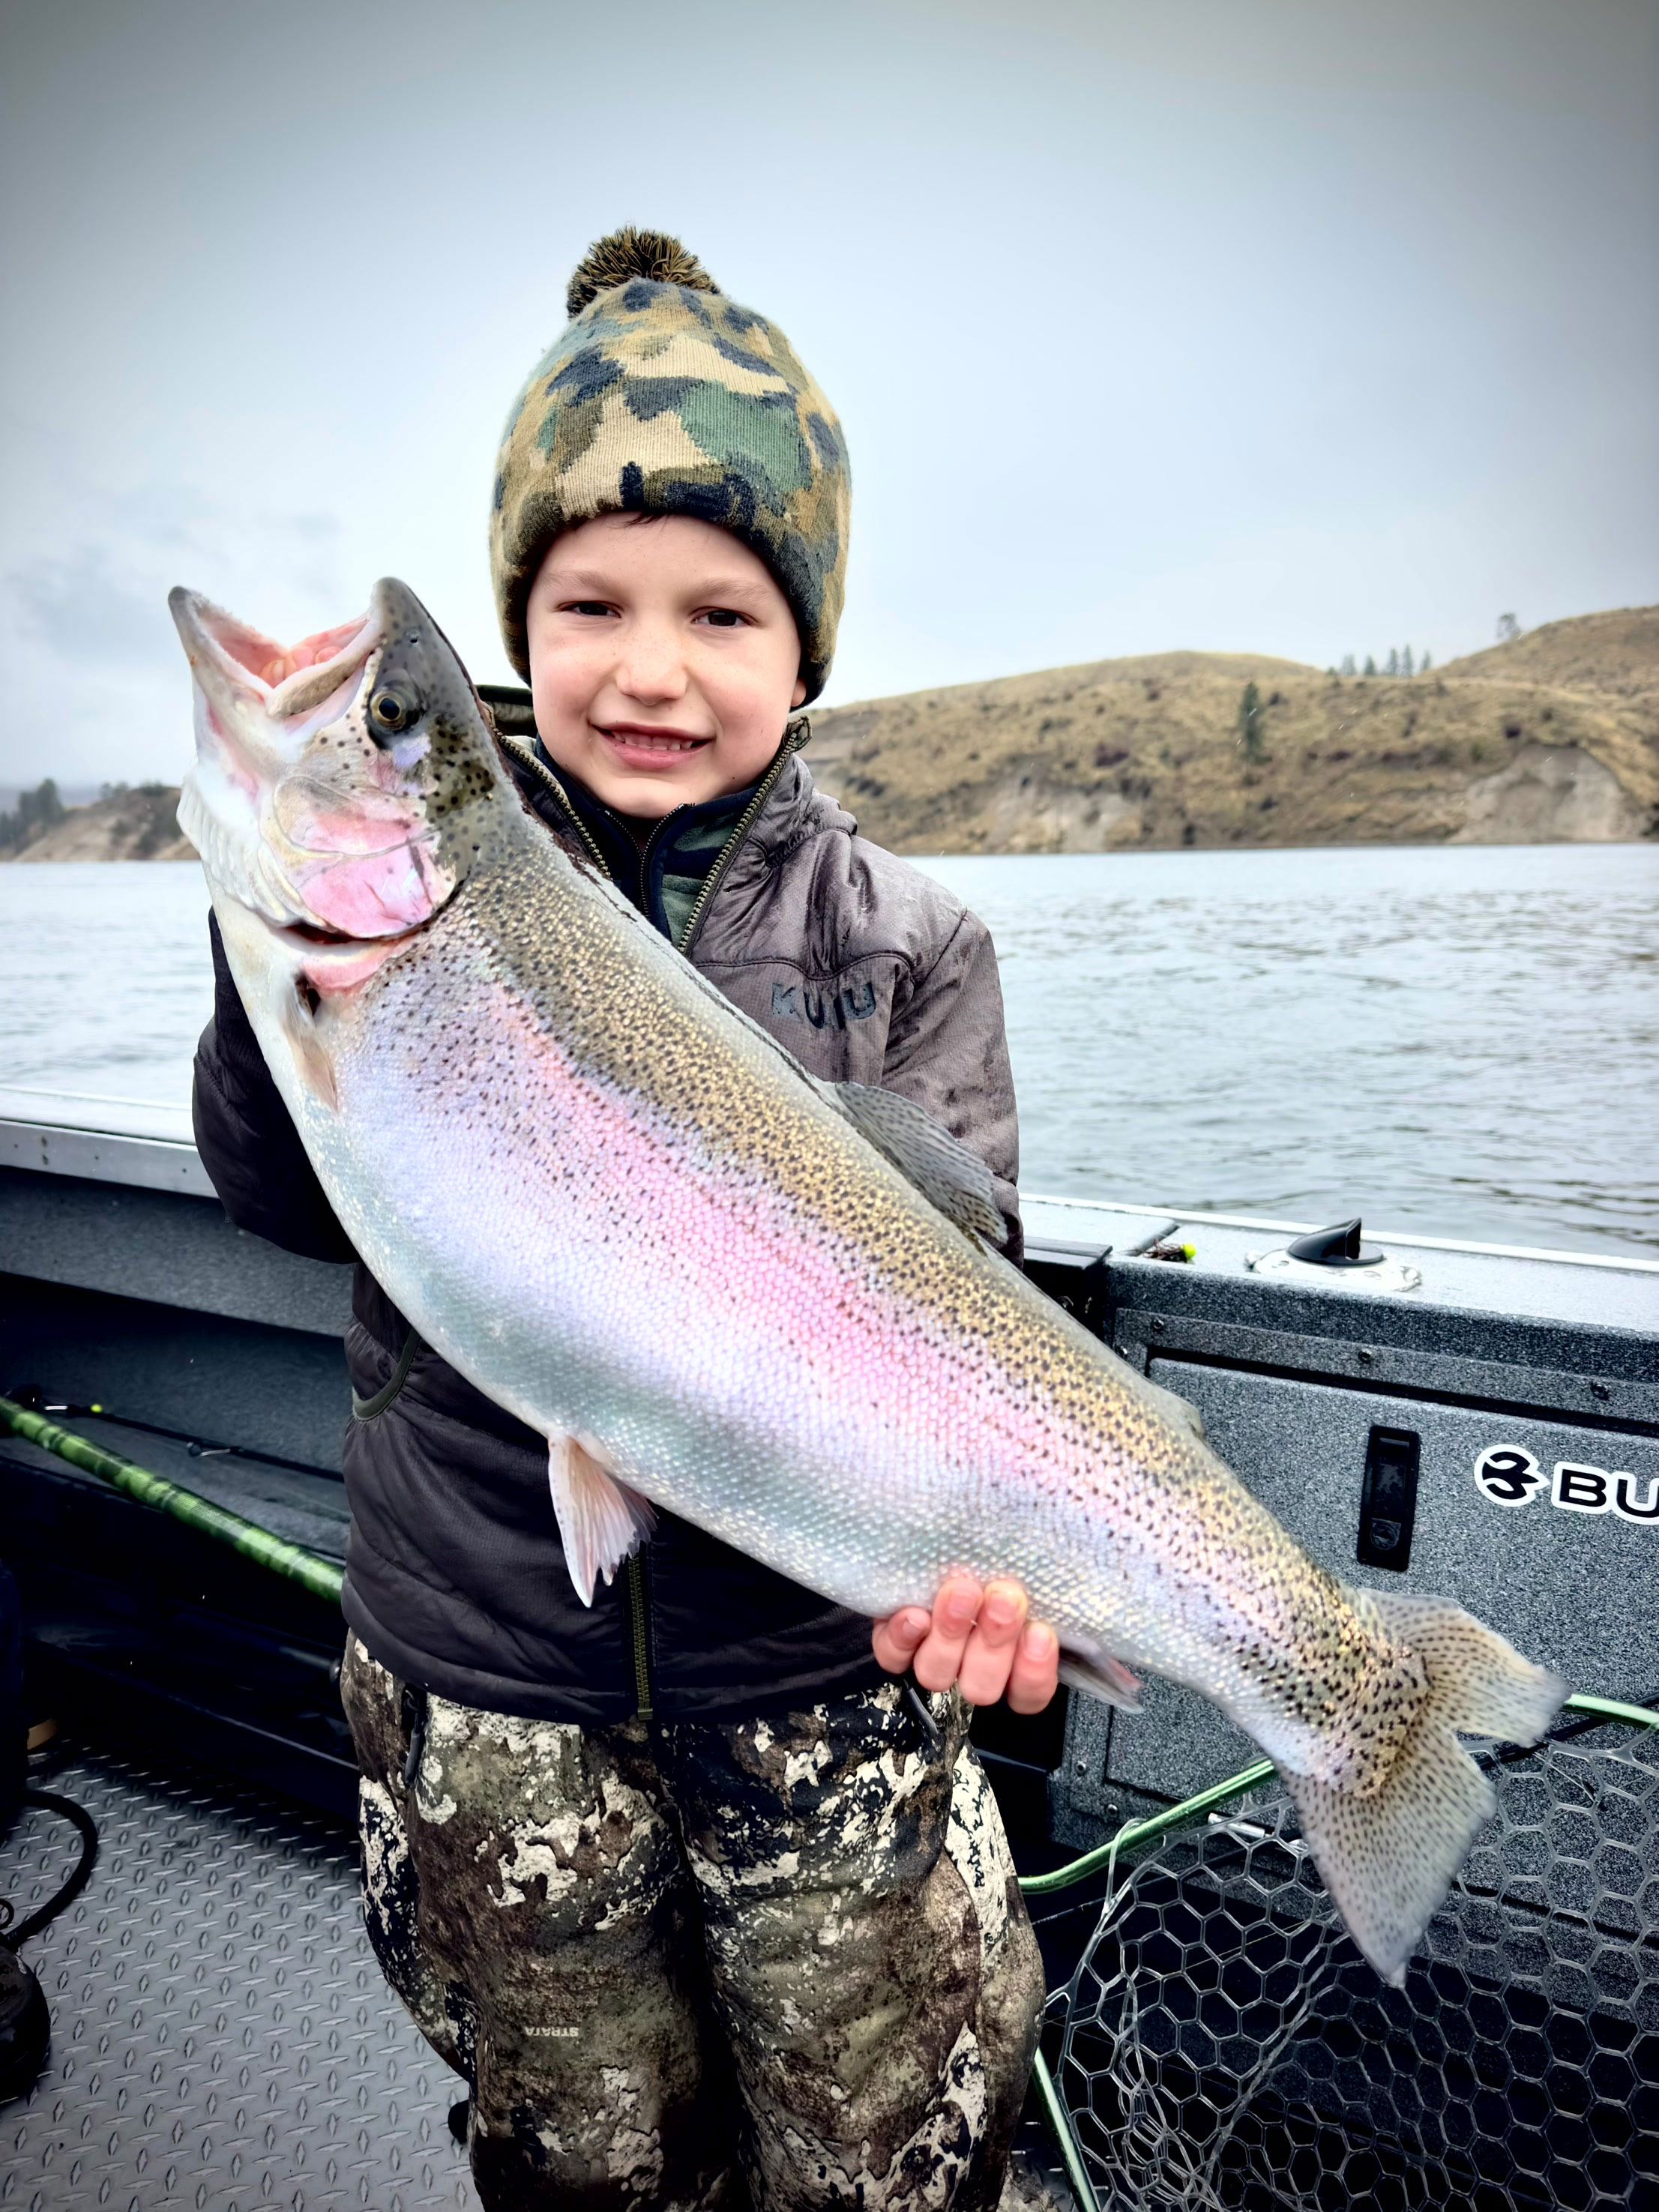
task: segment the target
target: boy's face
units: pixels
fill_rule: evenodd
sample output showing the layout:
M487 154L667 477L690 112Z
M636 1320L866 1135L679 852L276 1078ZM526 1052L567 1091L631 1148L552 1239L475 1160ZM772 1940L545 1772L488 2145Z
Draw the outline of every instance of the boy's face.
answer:
M633 816L654 818L754 783L776 753L790 711L805 699L799 639L787 601L763 561L727 532L691 518L606 514L562 532L549 550L527 599L526 623L536 724L549 756L611 807Z

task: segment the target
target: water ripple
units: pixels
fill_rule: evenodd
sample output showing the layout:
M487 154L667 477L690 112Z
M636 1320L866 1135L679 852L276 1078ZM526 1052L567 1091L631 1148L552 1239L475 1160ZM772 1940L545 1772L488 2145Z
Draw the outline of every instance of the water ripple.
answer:
M938 860L925 865L967 898L992 927L1004 970L1027 1187L1333 1220L1352 1212L1424 1232L1589 1249L1659 1249L1659 982L1654 975L1659 848L1631 846Z

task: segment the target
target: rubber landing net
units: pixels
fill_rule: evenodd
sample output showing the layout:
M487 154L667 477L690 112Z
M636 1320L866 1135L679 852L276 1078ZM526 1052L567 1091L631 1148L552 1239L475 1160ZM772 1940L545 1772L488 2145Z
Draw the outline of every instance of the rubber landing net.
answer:
M1258 1767L1027 1887L1038 1930L1067 1883L1104 1874L1106 1893L1069 1984L1049 2000L1039 2077L1083 2212L1345 2212L1352 2205L1485 2212L1659 2204L1659 1713L1581 1698L1572 1706L1639 1725L1570 1728L1532 1753L1486 1759L1498 1800L1398 1991L1383 1984L1345 1936L1271 1768Z

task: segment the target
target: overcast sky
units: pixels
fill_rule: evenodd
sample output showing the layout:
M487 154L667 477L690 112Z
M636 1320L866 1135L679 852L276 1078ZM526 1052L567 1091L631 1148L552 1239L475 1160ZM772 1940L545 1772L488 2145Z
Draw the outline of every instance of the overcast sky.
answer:
M496 435L517 386L561 323L567 273L591 238L625 220L677 230L731 294L780 321L844 417L855 481L850 588L831 702L1175 646L1256 650L1323 664L1408 641L1442 658L1489 643L1500 611L1524 623L1659 598L1659 5L1653 0L1032 0L830 6L343 0L11 0L0 18L4 350L0 367L0 641L8 673L0 781L179 775L189 752L187 689L163 593L185 580L283 637L344 619L386 571L416 587L484 681L507 678L488 592L484 518Z

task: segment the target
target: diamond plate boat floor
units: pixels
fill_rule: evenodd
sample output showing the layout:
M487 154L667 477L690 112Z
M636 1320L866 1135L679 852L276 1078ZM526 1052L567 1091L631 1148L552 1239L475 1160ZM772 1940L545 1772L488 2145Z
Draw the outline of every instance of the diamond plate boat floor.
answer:
M80 1750L36 1784L84 1805L99 1827L99 1856L87 1890L21 1949L46 1994L53 2031L48 2062L31 2094L0 2107L0 2209L11 2212L297 2212L477 2210L465 2153L447 2133L447 2112L464 2086L428 2048L386 1984L362 1927L356 1831L277 1800L237 1793L210 1776L186 1782L120 1759ZM0 1848L0 1893L23 1918L54 1893L76 1863L81 1838L59 1814L27 1807ZM1042 2125L1028 2115L1000 2212L1076 2212Z
M386 1984L362 1930L355 1833L286 1805L80 1752L40 1783L85 1806L100 1828L100 1855L87 1890L21 1952L39 1977L52 2015L48 2063L30 2096L0 2107L0 2204L8 2212L260 2212L434 2211L477 2204L464 2154L447 2134L447 2112L462 2085L423 2041ZM46 1900L72 1868L81 1839L61 1816L29 1807L0 1848L0 1888L21 1917Z

